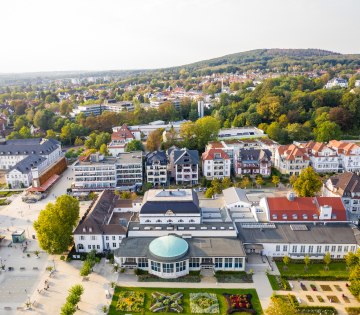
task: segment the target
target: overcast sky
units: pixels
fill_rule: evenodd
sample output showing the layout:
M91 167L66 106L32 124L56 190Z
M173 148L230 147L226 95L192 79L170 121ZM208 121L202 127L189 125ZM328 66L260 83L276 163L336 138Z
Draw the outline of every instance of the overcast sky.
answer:
M0 72L17 72L67 70L94 70L156 68L180 65L232 53L261 48L320 48L345 53L360 53L360 0L176 0L5 0L0 0L0 27L1 33Z

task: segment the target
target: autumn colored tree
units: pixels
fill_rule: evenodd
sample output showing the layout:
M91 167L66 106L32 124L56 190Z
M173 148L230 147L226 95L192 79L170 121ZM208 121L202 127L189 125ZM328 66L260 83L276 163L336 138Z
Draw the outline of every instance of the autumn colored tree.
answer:
M164 130L160 128L158 129L153 131L148 135L146 143L146 148L148 151L152 151L159 150L160 146L162 142L162 135Z
M309 166L301 172L297 179L295 181L293 185L293 188L297 195L301 197L311 197L315 196L316 193L319 192L322 186L322 182L320 178L315 172L311 166Z

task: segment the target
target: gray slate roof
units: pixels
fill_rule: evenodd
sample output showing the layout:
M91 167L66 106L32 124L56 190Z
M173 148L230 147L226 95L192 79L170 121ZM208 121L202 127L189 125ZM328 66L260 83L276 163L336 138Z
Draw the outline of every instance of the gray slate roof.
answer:
M18 139L8 140L0 144L0 155L28 155L32 154L41 155L48 155L59 147L60 143L53 139L31 138L33 139Z
M353 228L346 224L309 225L306 225L308 230L300 231L295 231L291 229L291 224L276 224L276 228L242 228L241 224L237 224L240 240L244 243L256 244L259 243L282 243L305 244L353 244L360 243L360 232L358 228Z
M243 161L258 161L263 159L270 160L271 156L272 155L270 151L266 149L241 149L239 152L239 159Z
M169 209L175 214L182 214L187 213L192 214L196 214L200 213L199 200L197 194L192 189L192 201L188 200L176 201L170 199L168 200L150 201L146 201L143 205L140 211L141 214L165 214Z
M15 169L22 173L23 174L28 174L31 170L32 167L37 167L47 159L43 157L38 155L33 154L35 155L30 155L28 156L24 159L19 162L9 170L11 171Z
M173 155L173 160L175 165L188 164L199 164L199 154L197 150L189 150L185 148L186 149L175 149L171 151L171 155ZM189 162L185 162L185 158L186 159L189 158Z
M146 156L146 165L160 164L161 165L167 165L167 157L165 151L152 151L154 152L149 152Z
M359 193L360 191L360 177L354 173L348 172L347 172L333 176L329 179L334 187L337 188L337 193L341 196L350 196L352 192L353 193Z
M241 241L235 238L210 238L194 238L184 239L188 242L189 250L185 256L178 260L186 259L192 257L246 257ZM136 238L124 238L119 248L115 250L114 255L117 257L143 257L154 258L149 251L149 244L156 238L142 237ZM155 260L160 261L156 257Z

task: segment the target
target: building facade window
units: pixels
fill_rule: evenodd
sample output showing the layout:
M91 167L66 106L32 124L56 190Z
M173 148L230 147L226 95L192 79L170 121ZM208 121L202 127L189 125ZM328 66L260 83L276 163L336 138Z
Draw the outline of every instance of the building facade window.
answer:
M221 258L215 258L215 268L222 268L223 266L223 259Z
M325 252L329 252L330 246L326 245L328 246L325 246Z
M148 259L146 258L138 258L138 267L141 268L148 268Z
M332 252L335 252L336 250L336 246L332 246L331 249Z
M344 252L348 252L348 246L344 246Z
M305 253L305 246L303 245L301 245L300 250L301 253Z
M232 268L233 266L232 260L234 259L231 258L224 258L224 268Z
M342 246L338 246L338 252L342 252Z
M280 245L276 245L276 251L279 252L280 250Z
M189 267L192 268L199 268L200 266L200 262L199 258L190 258L189 263Z
M311 244L309 247L309 253L313 253L313 247Z
M237 268L242 268L243 266L243 259L241 258L234 258L234 267Z
M161 264L157 262L153 261L151 261L151 270L155 271L156 272L160 272L161 270Z
M177 262L176 265L176 272L181 272L186 270L186 261L180 261L182 262Z
M283 245L283 251L286 252L287 250L287 245Z
M92 235L91 238L91 240L96 240L96 236Z
M297 253L297 247L295 244L292 248L292 252L295 253Z
M80 240L85 240L85 236L80 236Z
M97 245L97 249L100 249L100 245Z
M112 244L113 248L115 247L116 249L116 243L114 243Z
M323 246L317 246L317 250L316 248L317 253L321 253L322 247Z
M174 264L172 263L163 263L163 273L173 273L174 271Z

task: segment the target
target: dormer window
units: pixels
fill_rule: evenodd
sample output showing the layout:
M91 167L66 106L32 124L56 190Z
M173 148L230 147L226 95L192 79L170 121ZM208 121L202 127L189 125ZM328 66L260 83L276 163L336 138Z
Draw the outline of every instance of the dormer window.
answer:
M83 231L84 232L86 232L86 228L84 226Z
M90 226L89 228L89 232L92 232L92 228Z
M273 214L272 217L272 219L277 219L277 215L275 214Z
M331 218L332 216L332 219L337 219L337 218L336 214L332 214Z
M318 215L316 214L314 214L313 217L313 219L318 219Z
M287 219L287 215L285 214L284 214L281 216L283 217L281 218L286 220Z
M306 220L308 219L308 216L305 214L303 214L303 219Z
M292 217L292 219L297 220L298 218L297 214L293 214Z

